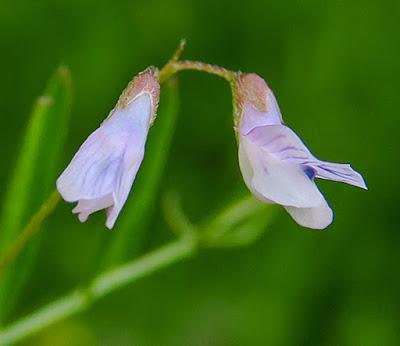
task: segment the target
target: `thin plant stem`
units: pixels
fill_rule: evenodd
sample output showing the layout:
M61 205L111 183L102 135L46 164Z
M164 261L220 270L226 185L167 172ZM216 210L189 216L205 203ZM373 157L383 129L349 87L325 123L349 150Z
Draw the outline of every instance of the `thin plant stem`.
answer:
M150 274L184 259L191 257L196 253L197 239L193 236L184 236L179 239L161 247L139 258L101 274L92 281L87 288L74 291L67 295L60 298L35 312L8 326L0 330L0 345L8 344L12 344L38 332L51 325L86 309L94 302L100 298L122 287Z
M172 231L179 237L180 237L188 233L194 234L199 231L196 226L190 221L182 210L181 201L178 195L175 191L168 191L164 196L162 200L162 206L164 218L167 224Z
M185 70L193 70L207 73L215 75L220 77L226 80L231 83L235 80L237 73L219 66L213 65L198 61L183 60L181 61L170 61L160 70L159 75L160 84L161 83L168 79L177 72Z
M40 229L40 227L44 221L54 210L60 201L60 197L59 193L55 189L50 195L47 200L43 203L39 210L33 215L29 222L24 229L20 232L18 236L15 240L0 257L0 275L4 270L18 255L27 243L31 237L35 235Z
M173 63L173 66L176 72L184 70L194 70L211 74L218 76L225 79L230 83L235 77L236 73L222 67L205 63L198 61L184 60Z

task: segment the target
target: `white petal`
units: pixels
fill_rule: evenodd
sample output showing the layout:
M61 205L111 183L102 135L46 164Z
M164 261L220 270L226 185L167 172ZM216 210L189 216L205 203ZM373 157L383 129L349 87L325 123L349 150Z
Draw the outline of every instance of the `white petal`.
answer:
M88 200L79 200L77 205L72 212L78 215L80 222L84 222L88 219L89 215L100 210L105 209L113 205L115 202L113 195L111 193L101 198Z
M91 134L78 151L68 166L57 181L57 186L58 190L65 200L69 202L74 202L80 200L88 200L100 198L112 192L114 183L116 176L120 174L121 170L123 152L125 147L123 141L119 138L109 134L106 127L101 127Z
M242 135L246 135L255 128L270 125L281 125L283 121L281 113L278 104L274 95L270 89L267 92L267 99L266 103L267 107L267 112L262 112L258 110L249 103L244 103L242 113L240 124L240 132Z
M250 134L247 136L240 136L239 151L239 160L242 173L246 183L249 188L255 195L264 200L287 206L303 207L304 208L315 207L321 204L324 199L322 195L312 180L310 180L299 165L288 162L281 161L256 143L253 142Z
M115 187L116 203L112 206L106 210L107 214L107 220L106 225L109 229L113 228L113 227L118 216L128 197L133 183L135 179L140 166L144 156L144 145L141 150L133 150L135 147L133 142L130 150L129 149L125 156L125 166L121 179ZM131 150L132 152L129 154Z
M314 229L324 229L332 223L333 219L333 213L331 209L325 200L318 206L313 208L300 208L285 206L285 208L287 211L298 224L302 226Z
M357 172L348 164L333 163L324 161L316 160L319 161L311 166L316 171L316 177L328 180L342 182L356 186L365 189L367 189L366 183L361 175Z
M150 124L151 118L151 99L148 93L144 93L139 96L130 103L124 108L116 108L110 116L104 121L102 125L107 125L114 133L127 132L132 135L132 131L141 133L143 132L147 133Z
M315 157L310 152L297 135L289 128L283 125L273 125L269 126L264 126L256 128L249 134L253 142L275 156L282 160L284 160L299 163L309 160L315 160Z
M132 185L144 156L144 148L147 136L151 114L151 103L150 98L147 94L143 94L126 107L115 109L102 125L85 141L68 166L56 182L58 190L65 200L71 202L80 201L74 211L79 214L80 221L85 221L90 214L101 209L107 209L107 227L112 228L118 215L127 199Z
M274 125L256 128L249 134L254 142L281 160L302 165L306 170L306 166L312 168L314 177L330 180L342 182L363 188L366 188L365 182L360 174L353 170L349 164L332 163L320 160L314 157L298 136L289 128L283 125Z

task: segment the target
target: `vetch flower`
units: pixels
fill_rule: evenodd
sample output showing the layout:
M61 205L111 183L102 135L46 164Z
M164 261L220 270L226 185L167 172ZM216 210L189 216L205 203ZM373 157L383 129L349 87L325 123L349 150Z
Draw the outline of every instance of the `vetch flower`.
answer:
M116 220L122 208L126 201L144 156L146 139L151 125L155 118L159 97L159 83L157 77L158 71L154 68L148 68L133 79L121 95L116 106L99 128L92 133L82 145L66 169L57 180L57 188L65 201L72 202L79 202L72 212L78 214L80 222L85 222L91 214L104 208L107 216L106 226L110 229L114 226Z
M282 116L276 99L264 80L256 74L239 74L235 85L236 101L236 115L235 119L239 145L239 160L241 171L247 186L254 195L264 202L281 204L297 223L303 226L316 229L324 229L332 222L333 214L325 199L314 182L315 178L327 179L346 183L366 189L365 183L361 175L352 169L349 164L333 163L319 160L311 153L296 134L289 128L283 124Z

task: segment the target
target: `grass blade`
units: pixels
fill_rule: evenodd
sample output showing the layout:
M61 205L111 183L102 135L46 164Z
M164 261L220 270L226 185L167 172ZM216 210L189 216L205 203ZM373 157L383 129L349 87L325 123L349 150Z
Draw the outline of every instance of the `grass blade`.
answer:
M0 252L4 252L10 245L28 221L31 215L43 202L54 188L55 180L59 167L59 160L66 133L70 113L72 92L70 74L68 69L62 66L55 73L49 81L44 93L36 102L33 108L25 134L22 141L14 172L9 183L8 189L3 203L0 221ZM0 323L3 323L7 315L14 304L18 293L31 267L38 243L34 242L28 246L15 262L2 273L0 279Z

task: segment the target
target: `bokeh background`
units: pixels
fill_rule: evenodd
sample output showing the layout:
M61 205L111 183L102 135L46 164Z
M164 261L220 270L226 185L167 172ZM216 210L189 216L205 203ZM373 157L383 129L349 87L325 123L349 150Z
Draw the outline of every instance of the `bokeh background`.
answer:
M394 345L400 345L400 238L398 212L400 192L398 180L400 123L398 100L400 73L399 37L400 3L394 0L342 1L269 1L159 0L120 1L36 0L38 1L0 1L0 82L1 136L0 192L3 197L15 163L34 98L41 94L48 78L61 62L69 66L73 79L73 108L66 146L59 154L65 166L84 139L104 118L131 77L149 65L163 66L183 36L188 42L184 57L221 65L231 69L258 73L266 79L278 98L287 124L294 128L316 155L327 160L350 163L363 174L369 187L368 192L336 183L321 181L319 185L335 211L335 221L324 233L303 229L294 223L284 211L280 211L259 240L248 247L219 250L203 250L193 259L176 265L124 288L95 303L91 309L57 324L22 343L28 345ZM132 229L132 251L128 257L134 257L174 237L163 220L160 202L165 191L172 188L181 194L186 213L197 223L246 191L240 175L232 126L230 91L225 82L215 77L194 72L183 72L179 77L179 117L160 185L148 222L139 229ZM116 233L104 229L104 215L96 214L83 226L70 213L71 205L62 202L43 230L40 249L16 305L6 320L10 322L78 286L84 285L97 272L108 245Z

